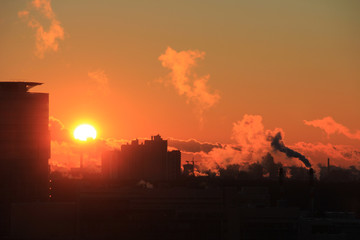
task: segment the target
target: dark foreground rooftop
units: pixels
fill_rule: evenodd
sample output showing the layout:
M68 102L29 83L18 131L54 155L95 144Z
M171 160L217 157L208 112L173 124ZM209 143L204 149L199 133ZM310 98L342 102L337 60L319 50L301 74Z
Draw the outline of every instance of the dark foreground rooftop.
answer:
M0 92L8 92L6 93L13 92L26 92L33 87L44 84L42 83L36 82L32 82L14 81L1 81L0 84Z

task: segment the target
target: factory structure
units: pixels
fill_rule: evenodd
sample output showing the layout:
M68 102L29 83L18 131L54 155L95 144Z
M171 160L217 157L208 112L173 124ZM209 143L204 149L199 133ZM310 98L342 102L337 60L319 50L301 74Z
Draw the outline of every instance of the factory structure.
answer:
M3 198L6 198L11 201L30 200L38 200L47 199L48 195L48 180L49 168L48 161L50 157L50 137L48 124L49 124L49 93L41 93L29 92L30 89L43 83L34 82L0 82L0 190Z
M130 180L163 181L174 180L180 176L181 172L181 152L177 150L169 151L167 150L168 144L167 140L163 140L160 135L151 136L151 140L146 140L142 143L139 143L139 140L134 140L129 144L122 145L121 149L104 152L102 158L102 174L106 179Z

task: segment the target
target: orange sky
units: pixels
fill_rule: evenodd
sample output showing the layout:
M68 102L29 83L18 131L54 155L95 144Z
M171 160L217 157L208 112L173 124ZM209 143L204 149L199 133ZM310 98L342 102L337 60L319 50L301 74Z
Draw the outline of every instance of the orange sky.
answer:
M100 138L132 139L138 137L147 137L159 133L165 138L186 139L192 138L202 142L236 143L233 136L233 124L242 120L245 114L260 115L265 129L281 128L285 134L284 140L287 145L294 146L299 143L346 145L360 150L360 140L356 131L360 129L360 92L360 2L351 0L291 1L287 0L205 1L114 1L84 0L71 1L57 0L5 0L0 3L0 80L18 79L45 82L35 90L50 92L50 115L58 119L70 130L83 121L96 125ZM330 135L317 126L303 122L322 119L329 117L346 128L348 132L333 130Z

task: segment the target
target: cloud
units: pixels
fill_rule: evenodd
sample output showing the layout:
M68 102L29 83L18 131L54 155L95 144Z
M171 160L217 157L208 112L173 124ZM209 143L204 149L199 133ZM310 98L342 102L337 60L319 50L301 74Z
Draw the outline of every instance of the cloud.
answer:
M292 146L293 148L303 152L308 155L312 156L313 161L314 161L318 164L324 164L327 160L327 158L330 158L334 164L341 166L359 165L360 159L360 150L353 146L347 145L337 145L318 143L312 143L298 142Z
M65 128L62 122L56 118L52 116L50 116L49 121L49 128L51 139L51 141L55 141L60 143L65 142L69 142L71 138L71 136L68 130L66 129Z
M182 151L194 153L201 152L208 153L214 149L215 148L221 148L224 146L221 144L215 144L204 142L200 142L194 139L185 140L181 140L172 138L168 138L168 143L169 147L175 148L180 150Z
M178 52L168 46L164 54L160 55L158 59L161 61L163 67L170 69L171 71L170 75L171 83L176 89L179 95L185 95L188 103L191 102L196 105L197 110L201 121L205 111L212 107L220 100L220 96L217 92L213 93L210 92L207 83L209 79L209 75L198 77L192 70L197 64L197 59L204 59L205 52L201 52L197 50L193 50L183 51Z
M88 72L88 75L96 85L97 87L97 91L102 93L104 94L108 94L110 90L109 86L109 82L108 77L105 73L104 70L98 69L98 70L90 72Z
M19 19L20 18L24 17L28 17L29 15L29 11L25 10L23 11L19 11L18 14Z
M59 47L59 41L64 39L64 30L61 25L61 24L57 19L52 9L50 0L33 0L30 5L28 9L18 12L18 17L26 21L28 26L35 29L36 44L36 48L35 55L40 58L44 57L45 52L50 51L57 52ZM46 28L44 23L50 25ZM39 18L43 18L42 22Z
M329 137L330 135L338 133L338 134L342 134L347 137L351 139L356 139L360 140L360 132L358 129L355 133L351 133L349 129L343 125L339 123L336 122L333 118L329 116L330 117L325 117L322 119L315 120L311 121L304 120L305 125L316 127L322 129L328 136Z

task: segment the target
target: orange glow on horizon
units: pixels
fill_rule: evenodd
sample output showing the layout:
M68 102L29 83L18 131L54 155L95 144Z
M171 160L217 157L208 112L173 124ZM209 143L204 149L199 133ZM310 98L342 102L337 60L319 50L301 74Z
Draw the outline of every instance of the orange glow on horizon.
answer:
M96 129L92 126L88 124L82 124L75 128L73 135L75 139L82 141L86 141L90 138L93 139L95 139L97 135L97 133Z

